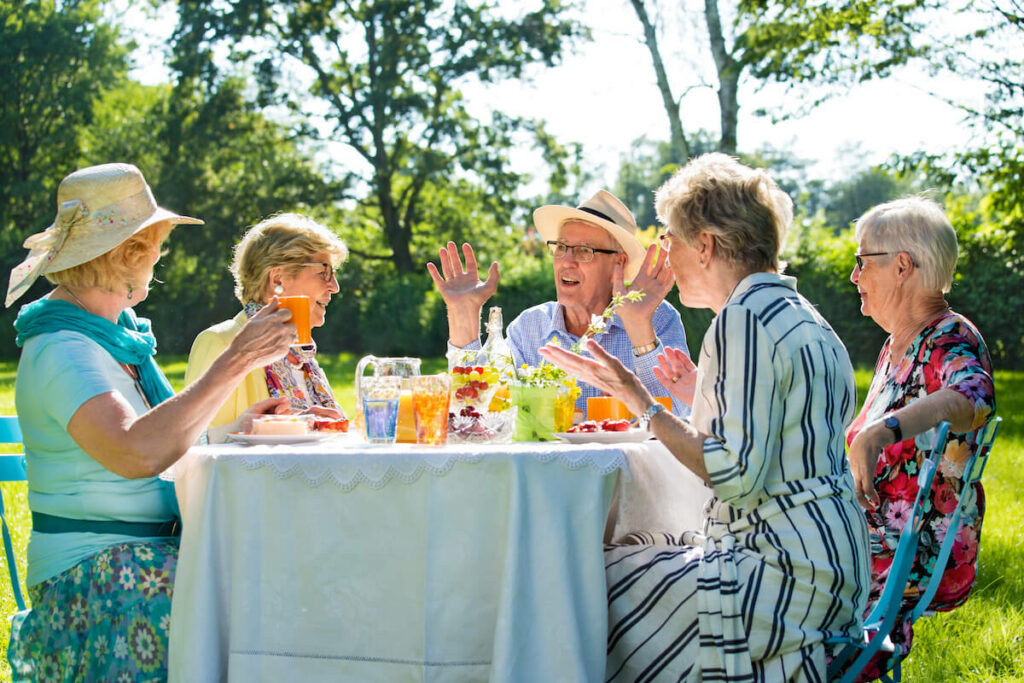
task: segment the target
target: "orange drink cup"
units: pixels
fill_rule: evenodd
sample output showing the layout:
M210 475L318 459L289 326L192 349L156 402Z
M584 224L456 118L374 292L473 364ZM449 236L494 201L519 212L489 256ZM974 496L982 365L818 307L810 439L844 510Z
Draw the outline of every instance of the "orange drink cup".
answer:
M449 403L451 388L451 377L446 374L415 376L411 378L412 388L412 402L416 428L416 443L426 445L444 445L447 441Z
M416 430L416 425L413 406L413 397L411 389L407 390L403 389L400 394L400 398L397 431L397 442L404 443L416 443L417 439Z
M611 417L611 405L612 397L591 397L587 398L587 409L586 420L600 421Z
M291 321L298 327L298 344L311 344L311 327L310 323L311 303L309 297L303 295L301 296L284 296L278 297L280 307L288 310L292 313Z

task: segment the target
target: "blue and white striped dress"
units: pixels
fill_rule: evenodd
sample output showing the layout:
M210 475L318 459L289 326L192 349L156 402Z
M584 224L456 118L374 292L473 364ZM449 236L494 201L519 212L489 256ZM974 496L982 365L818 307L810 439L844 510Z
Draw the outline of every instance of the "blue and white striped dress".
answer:
M759 272L741 280L708 330L701 349L692 424L705 435L704 460L716 493L704 511L704 529L684 535L685 546L610 546L605 553L609 595L609 680L761 681L825 680L824 639L836 634L859 635L869 587L868 540L864 515L855 499L844 447L844 432L856 409L854 377L846 349L825 320L795 289L794 278Z

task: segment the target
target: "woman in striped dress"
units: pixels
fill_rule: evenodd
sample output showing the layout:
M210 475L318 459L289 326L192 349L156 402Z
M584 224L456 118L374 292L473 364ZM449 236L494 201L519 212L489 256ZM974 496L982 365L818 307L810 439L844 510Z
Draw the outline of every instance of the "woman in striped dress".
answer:
M704 509L703 530L684 533L681 545L621 545L605 550L609 605L608 680L768 681L825 680L825 638L841 634L858 635L868 591L868 542L864 516L857 503L844 450L844 432L856 409L854 378L846 349L827 323L795 289L795 280L780 274L779 249L792 215L791 202L764 171L751 169L722 154L710 154L691 161L657 191L657 210L669 233L663 239L684 306L712 308L717 314L704 339L696 372L671 353L663 359L662 379L676 396L694 402L690 423L664 412L632 374L593 343L588 348L593 360L547 346L544 355L578 377L622 399L680 461L711 485L715 495Z

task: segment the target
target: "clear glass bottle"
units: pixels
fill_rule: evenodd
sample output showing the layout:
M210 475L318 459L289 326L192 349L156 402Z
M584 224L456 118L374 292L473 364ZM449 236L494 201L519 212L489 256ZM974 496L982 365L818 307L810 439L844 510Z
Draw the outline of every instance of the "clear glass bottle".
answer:
M507 406L509 397L508 385L515 377L515 362L511 349L503 336L503 322L501 308L493 305L490 309L486 326L487 338L481 350L482 363L498 370L500 385L491 403L490 410L500 410Z

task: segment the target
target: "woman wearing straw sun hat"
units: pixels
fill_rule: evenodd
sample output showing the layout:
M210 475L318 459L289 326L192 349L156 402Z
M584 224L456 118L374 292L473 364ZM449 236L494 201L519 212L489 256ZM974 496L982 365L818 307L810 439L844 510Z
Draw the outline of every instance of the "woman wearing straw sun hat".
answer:
M167 630L177 554L177 507L172 484L157 477L194 443L227 395L248 372L285 355L296 330L274 302L254 317L196 384L176 397L153 357L156 345L148 320L136 317L131 307L145 299L161 245L175 225L203 223L158 207L139 169L129 164L108 164L79 170L64 179L57 191L58 213L53 225L24 241L29 257L12 271L5 305L11 306L41 274L57 287L46 296L22 307L15 323L18 345L23 347L17 374L15 398L28 466L28 499L34 526L28 549L28 585L33 607L13 619L8 655L14 680L58 679L119 680L159 679L166 676ZM286 410L285 402L275 399L256 405L239 425L256 413Z

